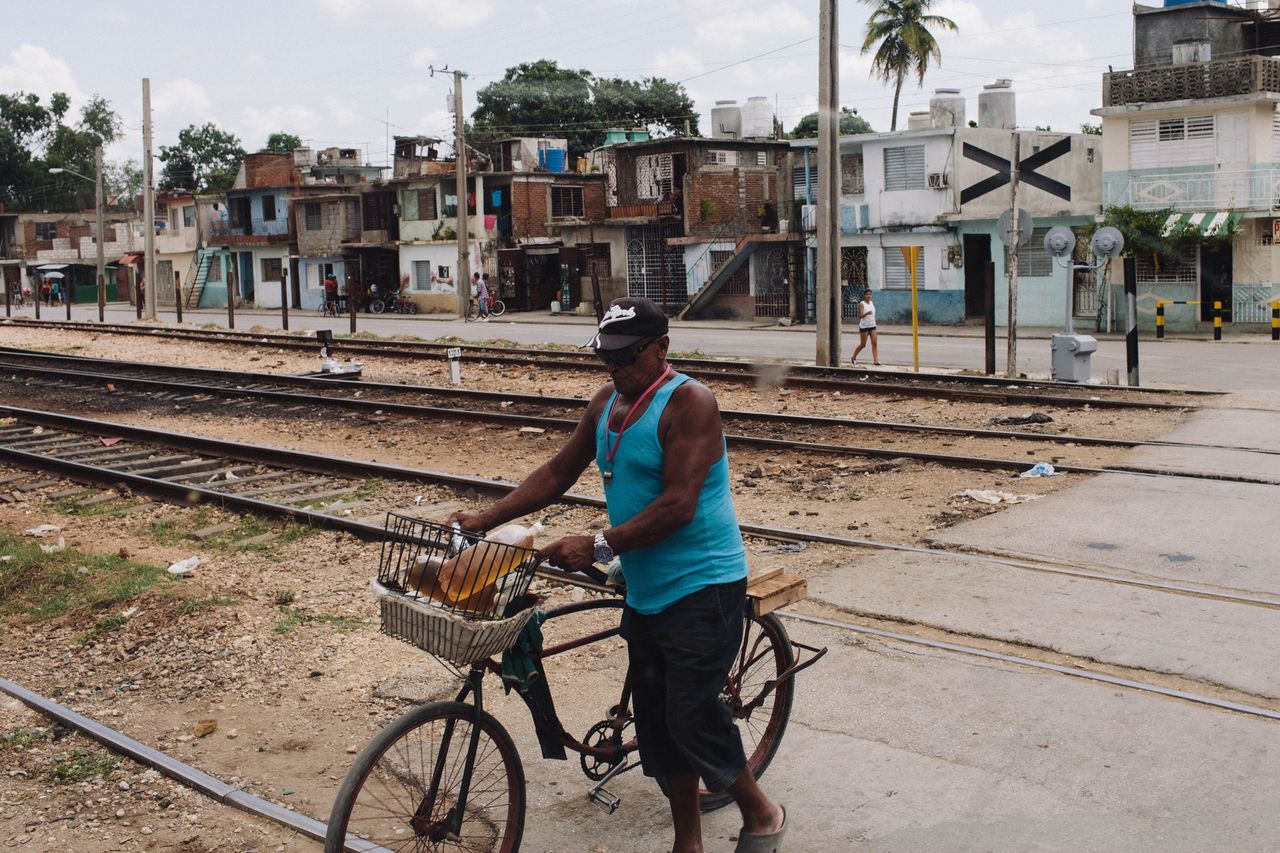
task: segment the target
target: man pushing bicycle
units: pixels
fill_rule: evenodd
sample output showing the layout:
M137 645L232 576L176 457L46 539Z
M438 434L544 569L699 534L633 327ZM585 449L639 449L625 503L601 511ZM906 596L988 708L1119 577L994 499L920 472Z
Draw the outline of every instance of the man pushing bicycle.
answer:
M674 853L702 851L698 778L711 792L729 792L743 815L737 851L779 851L786 828L786 811L763 793L747 766L740 735L719 694L741 645L748 568L730 492L726 444L716 399L708 388L673 370L666 359L669 344L667 316L654 302L629 296L612 302L590 343L611 378L595 395L567 443L507 496L480 514L456 513L450 520L473 532L488 530L556 502L594 459L602 475L611 527L599 534L564 537L541 550L542 559L575 572L620 557L627 588L621 635L627 640L638 746L646 775L660 778L670 803L675 836Z

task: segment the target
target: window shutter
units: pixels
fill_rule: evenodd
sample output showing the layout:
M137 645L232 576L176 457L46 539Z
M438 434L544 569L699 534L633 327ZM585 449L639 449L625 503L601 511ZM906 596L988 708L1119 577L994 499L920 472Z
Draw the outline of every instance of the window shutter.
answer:
M924 145L918 146L907 146L884 149L885 190L890 191L926 189Z
M909 289L911 285L910 273L900 247L885 247L883 251L884 257L884 288L889 289ZM917 289L923 289L925 281L924 274L924 260L925 252L921 251L916 258Z
M416 261L413 263L414 273L414 289L422 291L431 289L431 261Z
M1130 169L1154 168L1157 164L1157 147L1156 143L1157 127L1157 122L1153 120L1133 121L1129 123L1129 145Z

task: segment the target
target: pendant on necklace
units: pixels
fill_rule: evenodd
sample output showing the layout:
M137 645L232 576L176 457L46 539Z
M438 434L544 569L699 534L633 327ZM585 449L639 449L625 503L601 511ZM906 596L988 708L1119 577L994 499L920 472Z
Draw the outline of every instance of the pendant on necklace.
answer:
M607 483L611 481L613 474L612 470L602 471L603 480Z

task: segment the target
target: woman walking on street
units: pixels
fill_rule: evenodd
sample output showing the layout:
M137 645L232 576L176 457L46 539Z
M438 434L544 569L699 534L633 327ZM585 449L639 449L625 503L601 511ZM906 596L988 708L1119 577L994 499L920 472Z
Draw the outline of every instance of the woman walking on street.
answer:
M876 322L876 311L873 301L872 290L868 289L864 292L863 299L858 305L858 319L860 342L852 355L852 364L856 365L858 355L866 346L869 338L871 344L873 363L876 367L881 365L878 359L878 338Z

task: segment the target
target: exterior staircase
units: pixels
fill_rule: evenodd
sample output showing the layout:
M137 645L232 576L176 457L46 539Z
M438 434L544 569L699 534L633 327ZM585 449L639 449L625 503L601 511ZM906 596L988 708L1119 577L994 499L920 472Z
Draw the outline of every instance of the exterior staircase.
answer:
M214 252L205 248L197 248L184 283L183 300L185 309L198 307L207 281L209 269Z
M675 318L682 321L691 313L696 313L706 306L720 290L749 259L760 243L760 235L751 234L740 237L730 255L721 262L711 273L702 287L691 296Z

